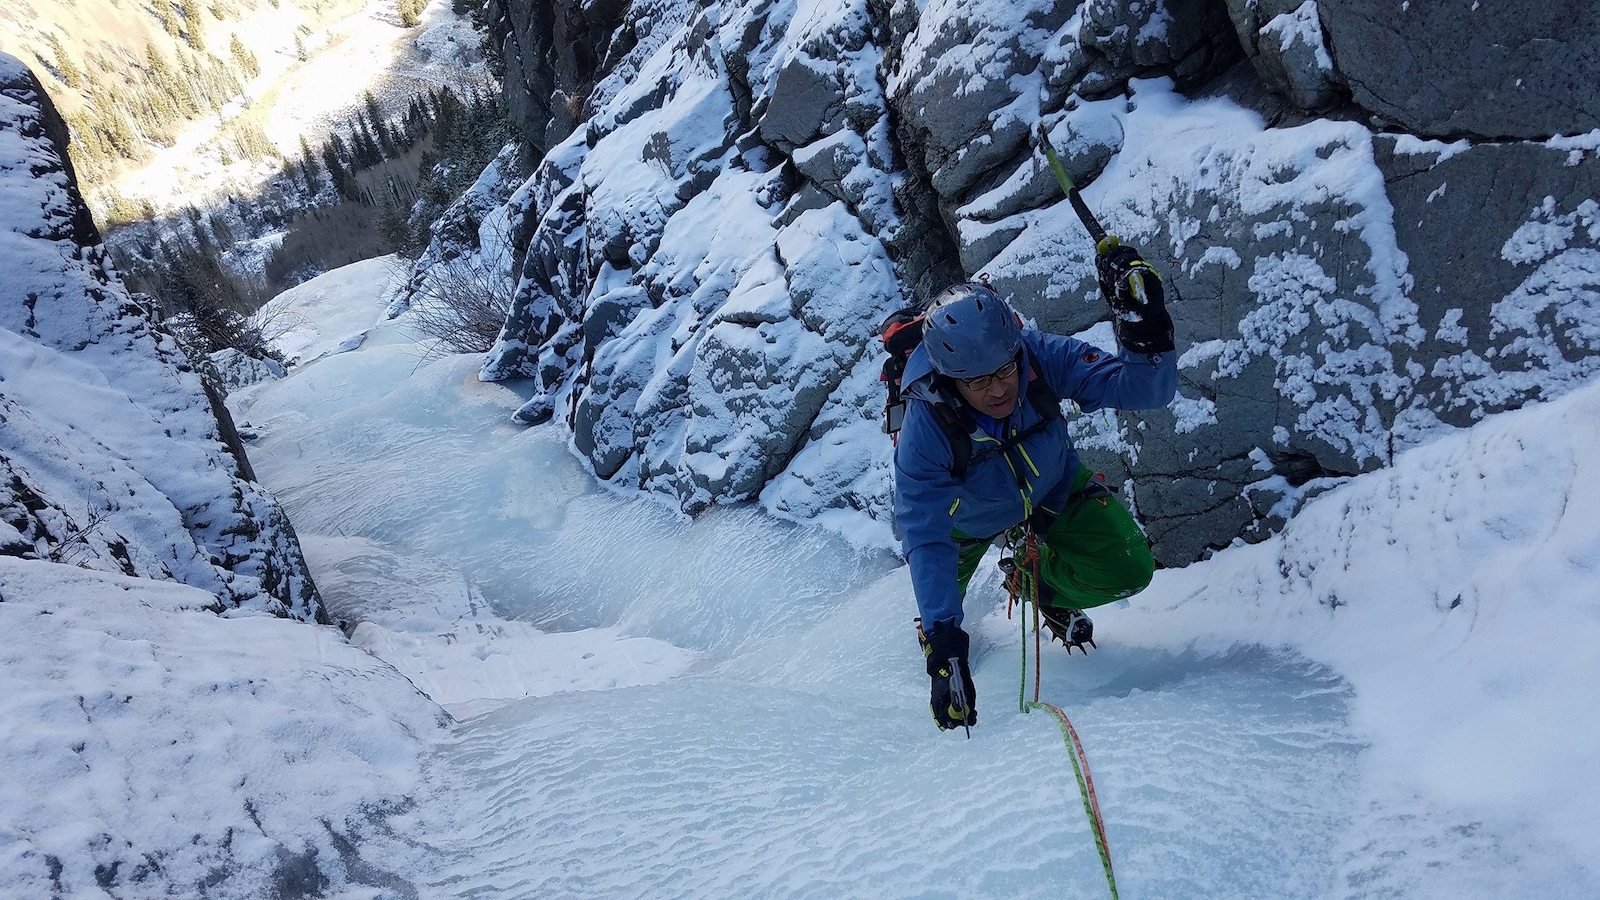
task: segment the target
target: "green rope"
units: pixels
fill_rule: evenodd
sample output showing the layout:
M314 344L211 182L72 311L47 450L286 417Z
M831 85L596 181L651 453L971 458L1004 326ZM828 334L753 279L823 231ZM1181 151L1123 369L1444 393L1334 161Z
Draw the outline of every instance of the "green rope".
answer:
M1025 715L1036 709L1050 713L1056 721L1069 755L1085 813L1094 837L1112 900L1119 900L1108 842L1082 744L1064 710L1046 702L1026 700L1027 660L1027 610L1030 603L1033 607L1036 634L1038 630L1039 605L1037 598L1037 584L1028 565L1017 566L1016 576L1021 587L1019 604L1017 609L1022 631L1021 651L1021 676L1019 680L1019 711ZM1036 697L1039 684L1036 678Z
M1119 899L1108 843L1094 797L1093 790L1087 778L1086 767L1079 761L1079 752L1075 749L1076 735L1064 711L1050 704L1036 701L1029 704L1030 708L1036 708L1050 712L1054 717L1069 751L1085 812L1096 840L1096 844L1112 900Z

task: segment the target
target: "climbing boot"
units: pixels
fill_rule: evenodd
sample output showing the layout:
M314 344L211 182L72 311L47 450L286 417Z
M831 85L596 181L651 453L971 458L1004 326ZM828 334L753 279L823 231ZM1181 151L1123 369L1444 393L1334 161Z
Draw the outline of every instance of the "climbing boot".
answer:
M1098 648L1093 639L1093 624L1090 618L1080 610L1058 607L1040 606L1040 612L1053 640L1059 640L1065 645L1069 654L1076 648L1086 654L1089 648Z

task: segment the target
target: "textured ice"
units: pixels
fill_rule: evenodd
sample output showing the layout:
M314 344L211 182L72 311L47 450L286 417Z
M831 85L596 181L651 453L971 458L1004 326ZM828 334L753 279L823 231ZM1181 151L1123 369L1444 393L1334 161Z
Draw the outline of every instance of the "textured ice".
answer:
M459 809L435 827L457 837L439 848L454 861L432 876L430 887L459 895L660 896L1104 896L1106 889L1063 745L1050 718L1015 711L1015 668L996 657L979 670L979 694L991 698L973 741L935 738L925 715L908 711L899 687L841 696L822 682L795 687L706 677L632 691L526 702L468 722L451 752L456 777L488 786L498 801L492 809ZM1253 649L1209 659L1112 653L1092 667L1094 681L1062 693L1090 750L1127 896L1305 896L1319 893L1334 877L1335 847L1320 838L1345 827L1351 810L1343 776L1358 750L1342 729L1343 691L1327 673Z

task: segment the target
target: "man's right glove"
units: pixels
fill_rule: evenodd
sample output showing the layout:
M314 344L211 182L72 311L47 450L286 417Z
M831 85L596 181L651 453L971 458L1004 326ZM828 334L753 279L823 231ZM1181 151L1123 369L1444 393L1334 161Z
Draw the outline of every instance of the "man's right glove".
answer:
M1100 288L1113 313L1113 326L1119 344L1123 349L1139 354L1152 355L1170 352L1174 349L1173 324L1164 303L1164 287L1160 274L1131 246L1121 244L1115 236L1107 236L1097 245L1096 268Z
M975 691L968 660L970 638L962 629L950 622L939 622L930 630L924 633L919 624L918 635L926 659L927 671L932 680L930 703L934 720L942 731L976 724Z

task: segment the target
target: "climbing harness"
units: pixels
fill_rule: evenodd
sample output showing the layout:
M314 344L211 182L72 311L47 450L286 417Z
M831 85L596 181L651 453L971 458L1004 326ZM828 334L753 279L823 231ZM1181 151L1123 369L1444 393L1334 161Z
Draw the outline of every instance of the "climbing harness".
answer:
M1019 711L1025 714L1037 709L1050 713L1057 722L1068 750L1076 779L1108 884L1112 900L1119 900L1105 826L1088 762L1081 740L1065 711L1054 705L1040 700L1042 678L1040 661L1042 644L1038 588L1040 581L1040 557L1037 534L1023 523L1007 532L1000 567L1005 573L1005 582L1008 592L1007 616L1020 609L1021 614L1017 616L1022 626L1022 668L1019 683ZM1032 604L1034 641L1034 687L1032 701L1026 699L1027 665L1027 608Z

